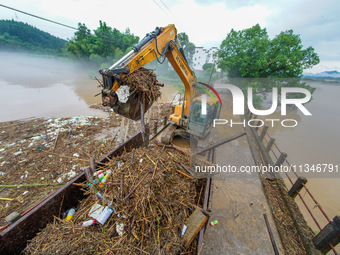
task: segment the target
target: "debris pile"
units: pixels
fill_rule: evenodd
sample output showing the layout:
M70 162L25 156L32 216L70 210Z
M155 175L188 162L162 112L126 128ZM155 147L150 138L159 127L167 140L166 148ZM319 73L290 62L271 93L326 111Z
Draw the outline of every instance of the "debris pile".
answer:
M25 250L25 254L134 254L138 253L151 254L178 254L184 251L188 254L192 254L196 251L197 241L192 242L190 246L184 247L181 238L183 225L199 200L198 191L204 182L188 178L178 172L181 166L178 162L189 167L189 158L180 152L169 148L156 146L147 148L136 149L128 153L124 153L104 164L97 163L97 171L93 175L93 181L82 184L84 190L89 196L81 202L75 210L70 210L64 219L57 218L32 240Z
M21 121L1 123L0 128L1 136L0 171L1 175L0 186L0 193L2 198L8 198L8 201L0 200L0 226L6 226L5 217L15 210L22 213L30 208L34 202L38 202L72 178L83 171L83 167L87 166L89 155L95 156L103 152L106 146L115 146L110 140L94 140L95 134L105 126L110 124L109 120L106 121L98 118L90 117L75 117L70 119L61 118L49 119L45 120L41 119L35 119L28 121Z
M127 139L140 130L140 122L128 122L122 129L123 116L111 112L107 118L87 117L86 116L67 118L30 119L26 120L4 122L0 123L0 229L9 223L4 218L15 211L24 213L37 203L59 188L74 176L82 172L88 165L90 156L94 158L101 158L116 147L122 132L122 139ZM163 119L169 107L168 103L155 104L151 107L146 115L146 121L153 125L152 119Z
M159 86L160 87L165 85L158 82L155 75L151 69L141 68L124 77L120 82L120 88L116 92L118 96L118 107L113 109L118 113L124 116L133 120L138 120L141 116L141 104L143 104L143 113L145 113L157 99L161 94Z

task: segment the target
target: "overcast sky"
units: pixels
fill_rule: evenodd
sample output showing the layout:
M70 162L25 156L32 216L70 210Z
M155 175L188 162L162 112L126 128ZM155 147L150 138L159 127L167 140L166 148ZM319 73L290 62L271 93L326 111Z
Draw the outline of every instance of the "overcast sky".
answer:
M38 0L0 0L0 3L5 5L66 24L77 28L78 21L84 23L91 29L99 27L99 20L105 21L108 25L123 31L128 28L136 35L143 37L147 33L152 31L157 26L165 26L171 23L175 24L179 32L186 32L193 43L197 46L209 47L214 46L218 47L232 27L237 30L248 28L258 23L263 27L266 27L271 39L281 31L293 29L295 33L300 34L304 47L313 46L320 57L321 63L310 71L319 72L327 70L340 70L340 0L334 0L193 0L102 0L98 1L90 0L60 0L56 1ZM9 10L0 7L0 19L13 19L31 24L42 30L66 39L72 37L74 31L70 29L46 22Z

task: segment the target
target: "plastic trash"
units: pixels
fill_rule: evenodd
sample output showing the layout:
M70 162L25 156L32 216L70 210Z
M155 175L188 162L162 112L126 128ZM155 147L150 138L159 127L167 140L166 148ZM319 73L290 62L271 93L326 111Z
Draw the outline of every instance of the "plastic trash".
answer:
M69 222L72 218L75 212L75 210L76 209L72 208L68 210L67 213L66 221L68 221Z
M105 223L111 215L113 213L113 209L108 207L107 205L102 212L97 218L97 220L100 224L104 225Z
M95 220L89 220L82 223L83 228L84 227L88 227L92 225L97 221Z
M101 172L99 172L98 175L98 177L100 181L104 178L104 174Z
M72 170L67 173L65 174L68 175L69 180L70 179L76 176L78 174L74 171Z
M102 199L103 197L99 190L91 183L88 184L88 185L94 194L95 194L95 198L98 200Z
M109 169L107 172L106 170L106 175L104 177L101 181L104 185L105 184L110 176L111 175L111 171Z
M23 153L22 152L21 150L12 154L14 154L14 156L17 156Z
M104 206L101 205L97 203L95 203L91 208L88 215L90 215L88 216L94 219L97 219L100 214L101 214L104 209Z
M184 223L182 230L181 236L183 236L185 233L187 229L187 227Z
M121 236L125 234L124 227L124 223L116 223L116 230L120 237Z
M211 226L217 225L215 224L218 224L218 221L216 220L212 221L210 223Z

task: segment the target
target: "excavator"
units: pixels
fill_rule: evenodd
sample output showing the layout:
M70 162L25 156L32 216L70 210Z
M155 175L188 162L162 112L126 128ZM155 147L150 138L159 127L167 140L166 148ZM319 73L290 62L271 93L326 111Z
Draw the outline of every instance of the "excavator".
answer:
M167 127L166 134L162 138L162 142L166 144L170 143L175 135L185 134L190 134L200 138L205 138L210 131L212 126L213 120L219 117L221 106L220 102L202 96L196 97L197 81L195 74L189 66L183 50L177 37L177 28L172 24L165 27L157 27L153 32L149 33L124 56L110 67L99 71L102 76L103 81L102 100L104 106L110 106L117 113L134 120L142 118L143 122L143 115L151 105L144 105L134 98L130 97L125 104L120 103L116 92L120 87L122 78L128 75L156 59L161 63L163 58L167 58L181 80L185 88L184 101L174 107L174 112L169 115L167 122L171 124Z

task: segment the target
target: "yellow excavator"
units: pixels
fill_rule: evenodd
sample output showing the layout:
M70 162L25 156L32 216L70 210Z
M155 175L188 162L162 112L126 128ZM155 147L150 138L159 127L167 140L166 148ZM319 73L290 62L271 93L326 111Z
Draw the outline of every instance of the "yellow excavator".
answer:
M182 47L181 47L177 37L177 30L173 24L164 27L156 28L153 32L149 33L124 56L109 68L100 70L103 79L102 100L104 106L110 106L118 113L130 119L140 119L143 114L151 105L144 106L141 111L139 102L133 98L129 98L123 107L129 107L128 111L124 110L124 115L120 109L122 105L118 103L118 96L116 92L119 89L122 78L156 59L160 61L161 58L166 57L180 78L185 88L185 93L183 102L175 107L173 113L169 115L168 122L171 123L168 128L168 135L161 141L164 143L170 143L175 134L185 132L201 138L203 138L209 133L212 126L213 120L219 117L221 106L220 102L202 96L196 97L197 80L195 74L189 66Z

